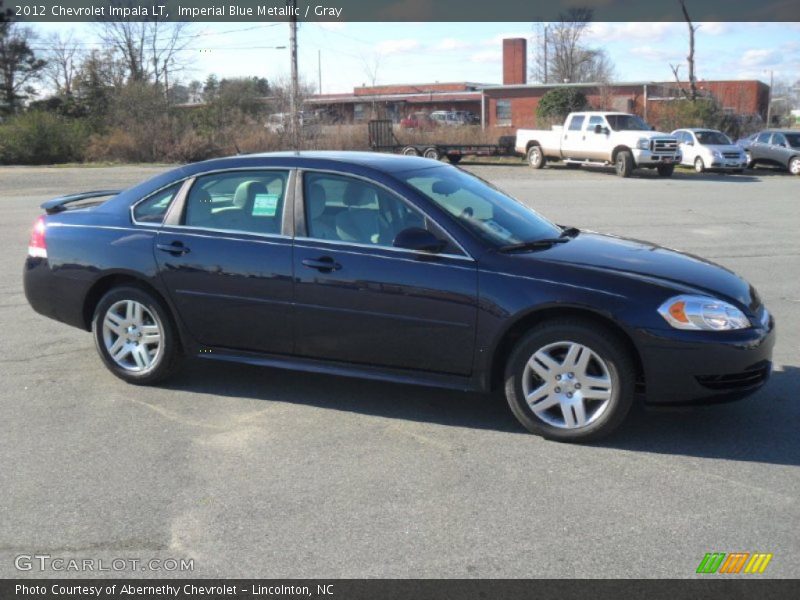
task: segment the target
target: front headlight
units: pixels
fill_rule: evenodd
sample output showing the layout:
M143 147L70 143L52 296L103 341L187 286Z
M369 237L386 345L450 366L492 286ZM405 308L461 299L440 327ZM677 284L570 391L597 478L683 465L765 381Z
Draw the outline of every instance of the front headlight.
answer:
M678 329L687 330L721 331L743 329L751 327L750 321L739 309L729 303L711 297L687 295L681 295L669 299L659 307L658 312L671 326Z
M650 141L649 138L639 138L637 142L637 148L643 150L649 150L650 145Z
M713 158L721 160L723 157L721 153L722 152L716 151L718 150L713 150L712 152Z

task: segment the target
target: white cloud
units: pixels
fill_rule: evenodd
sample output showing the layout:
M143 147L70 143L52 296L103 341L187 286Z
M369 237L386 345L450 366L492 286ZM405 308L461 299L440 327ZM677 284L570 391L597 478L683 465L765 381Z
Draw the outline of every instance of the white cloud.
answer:
M384 55L398 54L413 51L419 49L421 45L418 39L407 38L407 39L386 40L379 43L375 46L376 53Z
M686 28L684 24L669 22L594 22L589 26L587 37L590 43L599 44L618 41L627 42L644 41L651 42L659 42L669 37L673 37L679 32L681 27Z
M502 51L499 49L491 49L489 50L484 50L474 53L470 57L471 62L483 63L500 63L502 60Z
M507 32L496 35L490 38L487 38L481 41L481 45L485 46L500 47L504 39L511 38L521 38L530 39L532 35L531 31L526 32Z
M330 31L340 31L346 28L346 22L334 21L323 21L315 23L319 28Z
M781 57L780 53L772 49L760 49L751 49L747 50L743 53L740 61L742 66L747 68L769 66L781 62Z
M433 50L446 51L462 50L471 46L471 43L461 40L454 38L443 38L436 44L433 46Z
M680 52L676 52L673 48L669 50L648 45L644 45L630 49L629 56L654 62L665 63L680 61L682 56Z

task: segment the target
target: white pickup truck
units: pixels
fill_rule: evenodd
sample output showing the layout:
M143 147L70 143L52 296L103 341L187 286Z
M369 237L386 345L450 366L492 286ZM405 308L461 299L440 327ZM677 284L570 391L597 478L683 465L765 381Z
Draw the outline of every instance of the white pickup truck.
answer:
M655 168L662 177L672 176L675 165L682 161L677 139L672 135L653 131L640 117L631 114L611 112L575 112L569 114L563 126L555 126L550 130L518 129L516 140L516 151L526 156L529 163L533 168L542 169L548 161L562 161L568 166L591 165L614 165L618 175L628 177L635 168Z

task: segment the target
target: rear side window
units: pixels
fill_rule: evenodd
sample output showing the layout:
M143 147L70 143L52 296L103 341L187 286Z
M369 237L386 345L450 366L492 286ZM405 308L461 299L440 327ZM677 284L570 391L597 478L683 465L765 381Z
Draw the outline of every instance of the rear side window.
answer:
M187 198L185 211L182 222L185 226L263 234L280 234L282 227L282 222L289 171L260 170L262 171L235 171L199 177L192 187Z
M163 189L140 202L134 207L133 212L134 220L139 223L152 224L161 224L175 196L182 186L182 182Z
M583 124L584 120L584 116L580 115L572 116L569 126L569 130L578 131L580 130Z

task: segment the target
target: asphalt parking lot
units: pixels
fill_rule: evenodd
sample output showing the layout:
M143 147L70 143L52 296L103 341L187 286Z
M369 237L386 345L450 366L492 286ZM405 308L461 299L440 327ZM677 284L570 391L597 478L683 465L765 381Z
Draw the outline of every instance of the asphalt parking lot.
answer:
M0 405L0 577L86 575L91 573L16 571L14 557L42 553L67 559L194 558L193 573L122 571L114 575L225 577L689 577L706 552L771 552L774 556L764 576L800 577L800 281L800 178L762 170L735 177L680 171L667 181L648 174L623 181L609 172L503 166L467 167L526 201L557 222L646 240L701 255L736 271L756 286L778 322L774 377L759 394L736 404L667 412L636 410L615 437L595 446L572 446L545 441L523 432L501 398L227 364L191 364L161 388L127 386L107 372L96 355L90 335L36 315L25 302L20 279L28 235L41 201L62 193L129 185L164 169L156 167L76 168L0 168L0 230L4 250L0 255Z

